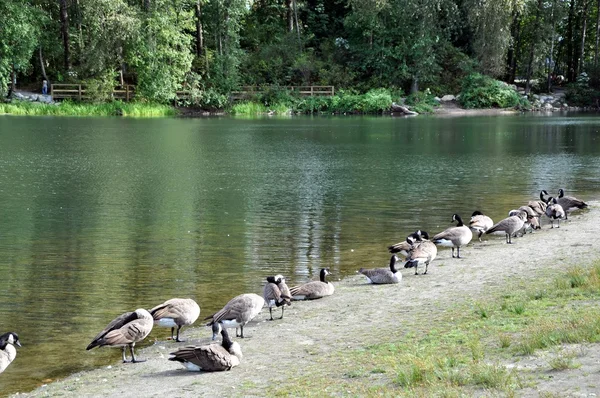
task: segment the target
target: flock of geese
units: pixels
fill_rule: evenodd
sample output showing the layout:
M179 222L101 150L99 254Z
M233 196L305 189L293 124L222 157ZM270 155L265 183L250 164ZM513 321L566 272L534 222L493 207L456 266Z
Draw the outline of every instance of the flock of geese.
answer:
M478 211L474 211L467 226L458 214L452 215L452 221L458 224L435 235L430 239L426 231L418 230L408 236L406 240L388 247L391 256L389 268L359 269L359 273L365 276L371 284L391 284L401 282L402 275L396 266L399 260L397 253L405 257L404 268L415 268L415 275L419 275L419 267L425 267L423 274L427 274L429 264L437 257L437 246L452 247L452 257L460 258L460 249L472 240L474 231L481 242L482 234L504 233L508 244L512 243L512 238L529 230L540 229L540 216L545 215L551 222L552 229L555 221L560 228L560 220L567 219L570 211L587 207L586 203L576 198L564 195L564 190L560 189L556 198L549 196L545 189L540 192L540 198L509 212L508 217L495 224L492 219ZM318 281L311 281L289 289L282 274L267 277L262 296L252 293L242 294L233 298L219 311L205 318L212 329L212 340L216 340L220 334L222 338L220 343L214 342L210 344L185 346L171 353L169 360L180 362L186 369L194 371L216 371L229 370L239 364L243 357L240 345L229 337L227 329L236 328L236 337L244 338L244 326L259 314L265 305L269 308L270 320L274 320L272 309L281 307L281 320L286 306L291 305L291 300L310 300L332 295L335 290L333 284L327 281L328 269L322 268ZM122 314L109 323L89 344L86 350L104 346L121 347L123 362L142 362L146 360L135 358L134 345L143 340L150 334L154 326L171 327L171 339L181 343L180 332L182 327L191 325L200 317L200 306L192 299L173 298L148 310L141 308ZM0 374L4 371L16 357L16 347L22 347L18 336L14 331L0 335ZM127 359L126 348L130 350L131 360Z

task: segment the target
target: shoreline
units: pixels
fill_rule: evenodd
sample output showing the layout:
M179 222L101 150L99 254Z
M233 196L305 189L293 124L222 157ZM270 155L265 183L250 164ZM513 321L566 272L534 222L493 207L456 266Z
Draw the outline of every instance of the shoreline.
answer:
M313 385L314 391L336 391L334 386L344 375L340 368L358 366L344 362L346 352L359 351L370 345L401 340L435 326L435 320L450 313L460 306L469 305L502 292L521 289L534 281L551 278L572 265L581 264L587 265L599 256L600 244L596 239L600 231L600 203L596 197L587 210L575 212L558 228L552 229L544 222L542 230L515 240L517 244L505 245L503 236L486 236L481 244L475 239L461 251L464 259L451 259L449 249L440 249L426 276L415 276L412 269L402 269L403 278L399 285L368 285L363 276L353 276L334 282L337 290L333 296L309 302L295 302L287 308L284 320L266 321L269 313L265 308L246 330L248 339L233 339L239 342L244 353L240 366L228 372L200 373L186 372L181 365L168 361L168 354L183 345L209 343L211 334L210 328L198 326L184 329L182 333L187 342L158 341L138 353L149 361L137 364L123 364L116 362L107 367L77 373L29 392L15 394L15 396L163 396L170 393L179 396L263 396L274 388L281 392L297 375L327 375L333 385ZM118 350L114 350L115 361L120 356ZM590 355L600 349L588 349ZM18 366L18 358L12 366Z

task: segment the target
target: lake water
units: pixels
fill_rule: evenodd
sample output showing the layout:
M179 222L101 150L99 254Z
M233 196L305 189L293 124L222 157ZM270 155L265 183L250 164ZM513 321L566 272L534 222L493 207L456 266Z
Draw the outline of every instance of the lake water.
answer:
M496 219L536 197L542 188L554 193L561 187L569 194L587 200L600 197L600 118L595 116L521 116L449 118L317 117L243 119L227 118L138 120L115 118L37 118L0 116L0 332L17 331L23 344L14 363L0 377L0 395L26 390L76 371L119 362L120 350L84 350L89 341L118 314L141 307L149 308L171 297L193 297L200 303L203 317L211 314L235 295L248 292L261 293L264 277L278 272L287 276L289 286L316 276L320 267L330 267L335 280L354 273L361 266L387 266L389 257L385 246L399 241L419 227L434 234L449 226L453 212L467 219L476 208ZM149 339L168 337L168 329L155 329Z

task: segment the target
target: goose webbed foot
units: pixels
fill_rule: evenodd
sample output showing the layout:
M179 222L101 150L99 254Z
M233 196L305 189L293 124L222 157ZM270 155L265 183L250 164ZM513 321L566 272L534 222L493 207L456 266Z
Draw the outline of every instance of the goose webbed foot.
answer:
M134 349L132 344L130 347L130 350L132 358L131 363L135 363L146 362L146 359L136 359L134 352Z

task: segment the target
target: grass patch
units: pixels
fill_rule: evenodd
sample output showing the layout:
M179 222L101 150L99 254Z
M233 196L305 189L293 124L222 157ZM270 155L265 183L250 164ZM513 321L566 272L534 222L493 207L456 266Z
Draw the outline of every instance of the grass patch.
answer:
M335 352L332 358L326 358L295 380L291 380L266 392L270 395L290 395L311 396L311 392L303 386L319 385L321 395L368 396L443 396L448 397L490 395L518 396L518 392L525 384L516 366L508 366L520 361L522 355L534 354L539 350L556 349L548 361L549 368L556 370L573 369L579 366L575 358L586 353L582 349L566 352L556 348L564 344L600 342L600 309L596 307L600 295L600 260L589 267L573 267L551 280L529 280L526 287L508 287L510 293L493 295L475 303L464 302L454 305L439 316L423 315L422 322L405 331L401 339L374 344L357 350ZM325 363L336 363L335 369L329 369Z
M38 102L20 101L14 101L10 103L0 103L0 114L6 114L26 116L115 116L138 117L155 117L176 116L177 112L174 108L166 105L147 103L126 102L116 101L111 102L94 104L90 103L79 103L68 101L55 104L47 104Z

